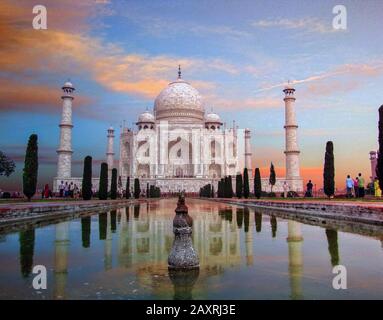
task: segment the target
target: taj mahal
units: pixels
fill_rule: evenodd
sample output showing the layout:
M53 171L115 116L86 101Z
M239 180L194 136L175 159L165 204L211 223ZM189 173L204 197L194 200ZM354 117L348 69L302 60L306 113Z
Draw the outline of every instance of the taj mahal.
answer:
M177 192L181 190L192 193L197 193L201 187L209 183L213 184L217 191L218 180L226 176L232 176L235 189L235 175L247 168L249 173L251 193L253 188L253 176L254 162L251 140L251 131L247 129L239 129L234 122L230 127L223 123L219 115L213 112L207 112L205 103L199 92L188 82L184 80L179 66L177 79L161 91L155 99L152 111L147 110L140 114L136 122L136 128L129 128L123 125L119 137L119 158L115 159L114 143L115 131L113 127L107 128L106 157L105 161L108 165L110 179L113 167L118 170L119 179L124 186L127 178L139 178L142 190L148 184L160 187L161 192ZM303 181L300 175L299 154L297 135L297 125L294 107L295 89L289 84L284 87L285 121L285 141L286 177L278 177L273 190L277 192L283 191L283 183L287 183L291 191L303 192ZM53 187L56 192L61 181L76 184L81 188L82 177L72 177L72 127L72 107L75 88L71 82L67 81L62 88L63 107L60 128L60 137L58 150L57 174L53 182ZM264 191L270 191L269 178L262 178L262 187ZM95 176L92 180L93 187L98 190L99 178Z

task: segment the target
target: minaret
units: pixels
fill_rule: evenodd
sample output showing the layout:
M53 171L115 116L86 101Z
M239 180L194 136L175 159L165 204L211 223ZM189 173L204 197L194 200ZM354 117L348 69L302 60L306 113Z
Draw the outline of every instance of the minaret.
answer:
M252 171L251 158L252 156L250 138L251 140L251 133L250 129L246 128L245 131L245 168L249 169L248 170L249 176L251 179L252 175Z
M55 254L54 281L54 299L61 299L65 298L65 291L67 280L68 258L68 254L70 242L69 237L69 226L70 222L64 221L56 225L55 232Z
M375 151L370 151L370 155L371 169L371 181L373 182L375 180L376 176L377 158L377 152Z
M71 174L72 148L71 142L72 138L72 100L74 99L73 94L74 88L71 82L67 81L62 88L63 92L62 98L63 102L62 116L60 126L60 143L59 147L57 151L58 155L57 172L57 178L70 178Z
M285 94L284 100L285 104L285 150L284 152L286 156L286 179L289 185L291 190L296 191L302 191L303 187L302 182L300 175L300 169L299 156L300 152L298 147L297 136L297 131L298 125L297 125L294 107L295 100L294 94L295 90L289 83L283 91Z
M108 177L111 177L112 173L111 172L114 167L114 151L113 147L114 139L114 129L115 128L111 127L106 131L108 132L107 139L108 140L107 145L107 152L106 152L108 168Z
M288 234L287 241L288 245L289 263L289 273L291 293L291 299L301 299L303 298L301 281L303 268L302 247L303 238L301 231L301 224L298 222L289 219L288 224Z
M104 252L104 266L105 270L108 270L112 268L112 240L111 221L111 214L109 211L107 214L107 226L105 243Z

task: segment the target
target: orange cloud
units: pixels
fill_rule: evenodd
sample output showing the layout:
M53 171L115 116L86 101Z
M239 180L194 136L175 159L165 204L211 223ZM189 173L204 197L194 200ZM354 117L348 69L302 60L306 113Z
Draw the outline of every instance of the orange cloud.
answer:
M61 92L59 88L43 85L26 85L11 81L7 81L0 79L0 111L36 111L53 112L61 110L61 105L60 98ZM76 107L79 106L90 105L92 98L80 95L76 95L75 99L76 101Z
M169 80L164 80L172 73L176 79L176 69L178 64L192 71L209 68L229 73L237 73L235 67L219 59L215 59L209 62L199 59L182 59L166 56L152 56L133 54L125 54L121 48L112 44L105 43L100 39L86 35L86 19L92 15L94 2L89 0L78 4L73 0L63 6L50 0L47 5L48 13L48 30L34 30L31 25L32 17L30 5L25 2L17 3L5 1L0 4L0 35L2 39L0 54L0 69L13 75L17 75L24 81L26 72L37 76L44 74L62 74L74 77L85 73L107 89L118 92L123 92L147 98L153 98L168 84ZM196 81L196 86L205 89L214 88L215 84L203 81ZM81 31L71 32L71 27Z

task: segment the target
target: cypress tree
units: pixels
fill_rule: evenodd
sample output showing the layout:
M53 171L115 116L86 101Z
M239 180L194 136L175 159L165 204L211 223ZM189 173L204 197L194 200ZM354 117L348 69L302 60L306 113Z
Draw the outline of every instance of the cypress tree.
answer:
M339 265L339 259L338 240L338 235L336 230L328 229L325 230L328 243L328 249L330 254L332 267L333 266Z
M146 197L149 198L150 198L149 185L149 183L147 183L146 190Z
M379 121L378 125L379 135L378 139L379 147L377 163L376 172L379 182L380 189L383 190L383 104L379 109Z
M82 194L83 200L90 200L92 196L92 157L90 156L86 156L84 160L83 176L82 183Z
M141 191L140 186L139 179L137 178L135 178L134 183L134 197L135 199L139 199Z
M249 230L249 221L250 223L249 218L249 213L250 215L248 207L245 207L244 210L244 230L246 234Z
M130 191L130 177L127 177L126 187L126 191L125 193L126 199L130 199L131 196Z
M275 216L273 214L270 219L271 228L272 232L272 237L274 238L276 237L277 227L277 220Z
M229 183L229 178L227 175L225 178L225 198L229 198L230 196L229 187L230 187L229 185L230 181Z
M276 175L273 163L271 161L270 171L269 182L271 186L271 193L273 190L273 188L276 182Z
M215 196L214 184L213 186L212 184L211 189L211 198L214 198Z
M100 240L104 240L106 239L107 229L107 214L106 212L104 213L99 213L99 238Z
M36 192L37 179L38 175L38 146L37 142L38 138L36 134L30 135L26 151L24 166L23 173L23 192L28 199L29 202Z
M85 248L89 248L90 246L90 242L91 224L91 217L89 216L87 217L85 217L81 218L82 237L82 246Z
M232 180L232 176L230 174L228 177L228 198L232 198L233 196Z
M333 143L332 141L328 141L326 145L326 148L325 159L323 176L324 180L324 193L329 197L333 196L335 191L335 179L334 181L335 175L334 162L333 147Z
M19 235L20 251L20 261L21 273L23 277L27 277L31 274L33 266L34 247L35 243L35 230L36 229L32 228L31 229L20 231Z
M236 175L236 196L239 200L242 196L243 192L243 183L242 176L240 173Z
M246 168L244 168L243 180L243 195L246 200L249 196L250 191L249 188L249 182L248 169Z
M117 197L117 169L115 168L112 169L111 187L111 199L115 200Z
M101 200L105 200L107 199L108 191L108 167L107 163L103 162L104 163L101 163L100 177L99 184L99 199Z
M261 177L259 168L257 168L255 169L254 182L254 195L258 200L261 196L262 188L261 180Z
M237 226L239 229L242 228L243 220L243 209L241 208L237 208L236 210L236 214Z
M255 218L256 232L261 232L262 224L262 214L257 212L255 212Z
M111 229L112 233L115 233L117 229L117 214L116 210L114 210L110 212L111 220Z
M140 205L138 204L139 205L134 205L134 218L137 218L135 219L139 218L140 210Z

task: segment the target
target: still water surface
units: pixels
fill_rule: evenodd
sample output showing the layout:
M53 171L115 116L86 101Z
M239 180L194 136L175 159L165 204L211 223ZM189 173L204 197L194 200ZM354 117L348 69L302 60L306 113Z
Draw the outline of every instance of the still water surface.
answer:
M383 229L371 236L365 236L279 218L271 214L263 214L252 208L246 208L212 202L187 199L190 215L194 218L193 241L200 259L200 271L186 274L169 274L167 267L167 258L173 242L172 222L177 199L163 199L68 221L63 221L47 226L0 235L0 299L205 299L383 299ZM346 265L348 276L348 290L334 290L332 286L333 277L332 268L338 264ZM47 290L34 290L32 286L32 269L34 265L44 265L47 269Z

